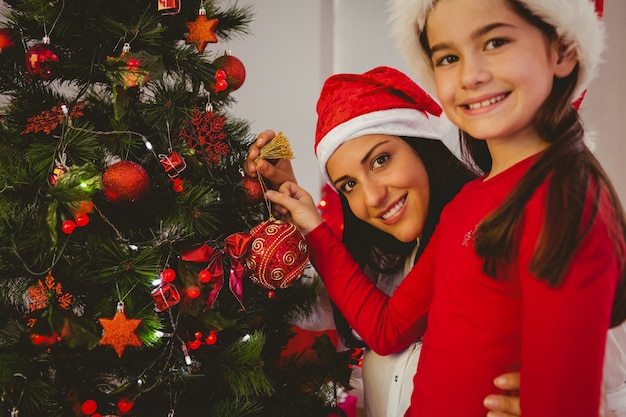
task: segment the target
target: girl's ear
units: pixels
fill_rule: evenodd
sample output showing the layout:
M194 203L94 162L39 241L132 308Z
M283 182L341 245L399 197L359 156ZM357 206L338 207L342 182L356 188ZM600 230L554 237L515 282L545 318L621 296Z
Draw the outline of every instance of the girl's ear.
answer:
M575 49L566 44L565 45L562 41L558 41L556 48L555 60L554 64L555 76L559 78L563 78L569 75L573 70L578 62L578 58Z

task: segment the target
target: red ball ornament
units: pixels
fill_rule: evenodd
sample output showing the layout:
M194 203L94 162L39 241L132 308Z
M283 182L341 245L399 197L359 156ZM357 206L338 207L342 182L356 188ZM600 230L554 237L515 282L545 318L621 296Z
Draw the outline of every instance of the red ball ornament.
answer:
M38 44L29 48L26 54L26 66L28 71L31 75L39 77L43 79L50 79L53 75L54 64L58 62L58 55L53 51L49 45L45 44Z
M195 340L188 343L190 349L195 350L199 349L201 345L201 341L199 340Z
M243 197L244 201L250 204L256 204L262 201L264 196L263 188L261 186L259 180L245 175L242 179L240 184L243 190Z
M69 235L70 233L71 235L77 226L77 224L72 220L65 220L62 224L61 228L64 233Z
M267 289L287 288L296 280L300 278L309 260L308 247L303 236L294 225L278 220L267 220L254 227L250 232L251 240L250 251L245 263L250 273L250 277L253 282Z
M118 204L124 204L133 203L139 201L145 197L149 191L150 187L150 182L148 174L141 165L131 161L126 160L115 163L105 170L102 176L103 193L108 201Z
M234 91L240 88L244 83L246 76L246 72L245 67L239 59L227 52L227 53L219 57L213 61L213 65L219 70L223 70L226 74L226 79L229 91Z

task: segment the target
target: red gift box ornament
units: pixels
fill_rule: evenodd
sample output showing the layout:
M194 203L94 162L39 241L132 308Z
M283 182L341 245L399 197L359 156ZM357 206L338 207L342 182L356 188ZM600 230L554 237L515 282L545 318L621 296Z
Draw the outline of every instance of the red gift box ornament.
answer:
M180 0L158 0L157 4L158 11L164 14L177 14L180 12L181 8Z
M181 298L179 293L175 286L169 283L167 283L151 291L152 295L156 305L156 309L160 312L164 311L170 308L179 303Z
M246 265L250 273L251 280L258 285L268 289L287 288L296 280L301 277L309 259L308 247L303 236L294 225L279 220L271 219L259 224L249 231L252 239L249 253L246 259Z
M175 178L187 167L186 162L179 154L175 149L170 155L160 154L159 155L161 165L164 167L165 171L169 176L171 178Z

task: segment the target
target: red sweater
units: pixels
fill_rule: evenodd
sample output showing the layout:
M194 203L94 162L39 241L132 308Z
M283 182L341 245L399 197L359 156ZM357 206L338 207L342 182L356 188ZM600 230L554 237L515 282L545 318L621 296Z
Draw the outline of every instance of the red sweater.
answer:
M507 194L530 167L535 158L530 158L487 181L479 179L468 184L443 211L439 225L423 255L391 297L378 290L366 277L327 225L323 224L307 235L313 264L324 281L330 296L366 343L380 354L389 354L402 349L421 335L427 325L411 405L405 416L426 417L448 415L475 417L484 416L487 411L482 404L485 396L499 391L493 385L493 378L507 371L521 370L521 407L525 417L556 416L597 417L599 407L604 349L614 293L619 276L619 259L608 231L614 225L607 220L610 208L602 207L591 229L576 254L563 285L554 290L528 272L528 265L537 240L544 211L545 183L538 189L525 208L516 264L506 271L506 279L494 279L482 274L482 260L476 256L473 247L473 232L481 220L501 204Z

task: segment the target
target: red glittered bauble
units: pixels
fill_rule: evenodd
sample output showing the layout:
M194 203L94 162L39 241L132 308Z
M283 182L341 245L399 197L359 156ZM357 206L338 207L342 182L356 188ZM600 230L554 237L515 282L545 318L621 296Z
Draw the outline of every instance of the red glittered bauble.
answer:
M246 76L246 71L242 62L237 58L227 53L227 54L221 56L214 60L213 63L218 70L222 70L226 73L227 91L234 91L241 87L245 80Z
M26 66L28 71L31 75L39 77L43 79L50 79L53 75L53 70L55 65L59 60L58 56L49 45L43 44L36 44L28 49L26 56Z
M267 220L257 225L250 231L251 241L250 250L246 259L246 265L250 273L250 277L253 282L267 289L287 288L296 280L300 278L308 262L308 247L303 236L294 225L278 220Z
M258 179L252 178L248 176L244 176L240 184L242 188L244 202L245 201L250 204L257 204L263 200L263 189Z
M150 181L147 173L142 166L132 161L125 160L115 163L105 170L102 176L103 193L108 201L118 204L133 203L141 200L146 196L150 188Z

